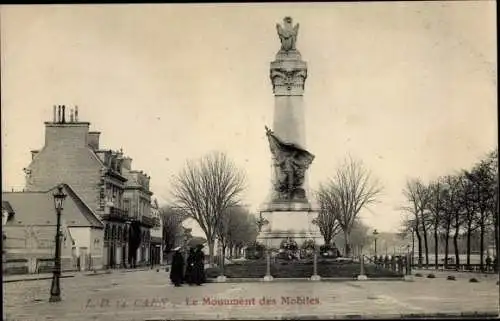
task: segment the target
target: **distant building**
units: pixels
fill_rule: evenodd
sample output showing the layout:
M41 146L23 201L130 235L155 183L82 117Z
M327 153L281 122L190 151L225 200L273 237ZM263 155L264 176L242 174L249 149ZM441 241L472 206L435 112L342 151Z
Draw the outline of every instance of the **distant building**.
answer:
M100 132L89 131L90 123L79 121L77 107L66 117L65 106L54 107L54 118L52 122L45 122L45 144L41 150L32 151L32 161L26 169L26 191L44 191L62 182L70 186L93 211L97 214L104 224L103 265L107 267L121 267L133 265L142 260L146 265L148 257L149 235L148 230L152 225L149 209L151 193L149 189L149 178L140 172L133 171L130 167L131 159L124 156L123 152L104 149L99 144Z
M160 210L157 199L154 199L151 206L151 215L155 223L154 227L151 230L151 259L153 264L163 264L163 222L162 218L160 214Z
M29 192L3 192L2 196L3 234L4 232L3 246L7 265L12 262L19 268L24 266L29 273L41 272L43 268L53 263L54 255L57 217L54 205L53 193L56 187L45 191ZM62 248L62 266L64 270L78 269L82 270L99 269L103 266L103 255L102 250L104 225L94 212L69 185L63 185L66 196L61 218L63 235Z
M128 214L128 218L137 222L141 222L140 226L141 244L137 249L135 254L137 263L142 264L148 264L150 261L150 254L151 236L150 229L154 227L154 222L151 210L151 197L153 194L150 190L150 178L142 171L133 170L131 166L133 160L129 157L123 157L121 160L121 172L126 179L123 195L123 208ZM133 260L130 252L129 254L129 261Z

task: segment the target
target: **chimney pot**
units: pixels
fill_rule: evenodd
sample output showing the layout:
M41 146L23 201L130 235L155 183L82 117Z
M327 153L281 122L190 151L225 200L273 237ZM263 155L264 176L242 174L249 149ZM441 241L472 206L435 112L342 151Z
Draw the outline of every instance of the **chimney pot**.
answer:
M57 123L60 123L62 118L61 113L62 109L61 105L58 105L58 114Z
M56 114L57 115L56 109L57 111L57 107L55 104L53 107L53 122L55 123L57 118Z
M73 123L74 122L74 118L73 109L70 109L70 122Z
M75 106L75 122L78 122L78 106Z

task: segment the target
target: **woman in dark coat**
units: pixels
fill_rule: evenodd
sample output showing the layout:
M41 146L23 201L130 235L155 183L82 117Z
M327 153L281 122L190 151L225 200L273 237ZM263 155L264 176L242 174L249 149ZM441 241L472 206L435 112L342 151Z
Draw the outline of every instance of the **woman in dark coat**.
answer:
M192 285L196 283L194 281L195 277L194 273L195 257L195 252L194 248L190 248L189 254L187 259L187 263L185 277L185 283Z
M172 261L170 275L170 279L175 286L177 287L181 286L182 282L183 282L184 258L181 252L180 251L180 247L178 247L174 249L174 253Z
M195 253L194 270L194 280L193 280L195 284L200 285L206 282L204 265L205 267L205 256L202 250L203 246L204 245L198 245Z

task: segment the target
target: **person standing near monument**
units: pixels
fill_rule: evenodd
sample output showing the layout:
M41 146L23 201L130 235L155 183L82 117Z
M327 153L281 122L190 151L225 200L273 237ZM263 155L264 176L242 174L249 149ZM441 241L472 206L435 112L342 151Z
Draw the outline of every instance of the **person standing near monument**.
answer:
M181 286L182 283L184 278L184 272L183 274L184 266L184 258L181 252L180 251L180 247L176 247L174 250L174 253L171 266L170 277L171 282L177 287Z
M185 275L185 283L191 285L195 284L195 271L194 273L195 267L195 252L194 248L190 247L189 252L187 259L187 263Z
M205 273L205 256L202 250L203 249L203 245L199 244L201 245L198 245L194 255L193 277L193 280L192 280L195 284L199 286L206 282Z

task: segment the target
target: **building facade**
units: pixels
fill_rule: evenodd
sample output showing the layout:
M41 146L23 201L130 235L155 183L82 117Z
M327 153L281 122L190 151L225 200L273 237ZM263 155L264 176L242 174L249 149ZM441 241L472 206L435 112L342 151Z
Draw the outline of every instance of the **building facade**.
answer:
M70 186L99 217L104 225L104 241L102 245L104 267L110 268L136 266L136 252L143 248L149 246L149 229L152 225L149 208L151 193L149 189L149 177L145 178L130 168L131 159L124 156L123 151L104 149L99 144L101 132L89 131L90 123L78 121L78 109L71 110L67 118L65 106L54 106L54 118L52 122L45 122L45 143L42 149L32 151L32 160L30 164L25 170L27 191L37 191L46 190L62 182Z
M153 199L151 206L151 213L155 224L151 230L151 258L152 264L157 265L163 264L163 250L164 246L163 241L163 221L157 199Z
M140 243L137 248L129 248L128 253L128 263L131 265L143 265L150 264L151 229L154 225L154 221L152 217L151 208L151 197L153 194L150 190L150 177L142 171L132 170L132 159L129 157L123 157L121 163L123 175L127 180L124 187L123 200L123 208L126 212L130 221L141 223L135 226L140 236Z
M3 241L2 246L5 251L5 258L6 268L12 268L19 271L25 268L25 273L39 273L53 264L55 247L56 224L57 218L52 195L57 187L45 191L29 192L2 192L3 233ZM63 184L64 192L67 196L65 200L61 217L61 228L63 236L62 245L62 270L86 270L101 269L103 265L103 255L102 250L104 225L99 218L85 203L70 186Z

